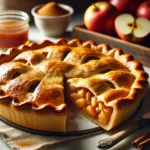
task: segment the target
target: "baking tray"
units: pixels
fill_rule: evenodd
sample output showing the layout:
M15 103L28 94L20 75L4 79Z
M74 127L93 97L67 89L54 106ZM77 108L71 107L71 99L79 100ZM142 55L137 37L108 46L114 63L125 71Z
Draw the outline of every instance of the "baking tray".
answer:
M128 53L134 56L135 59L140 62L145 66L150 67L150 35L141 45L125 41L120 39L116 36L110 36L96 32L92 31L86 29L84 24L80 24L73 27L73 31L72 34L73 38L78 38L83 41L94 40L97 44L106 43L112 48L117 48L117 47L122 49L124 53Z

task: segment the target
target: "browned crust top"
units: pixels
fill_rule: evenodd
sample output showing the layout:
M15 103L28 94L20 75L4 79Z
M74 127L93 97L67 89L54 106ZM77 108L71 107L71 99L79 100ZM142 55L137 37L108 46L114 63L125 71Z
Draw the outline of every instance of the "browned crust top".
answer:
M24 82L22 79L22 86L13 88L10 84L6 90L8 95L9 96L3 95L3 90L0 90L0 104L8 104L8 102L14 106L19 108L25 106L32 109L37 110L43 110L48 108L53 109L56 111L61 111L66 108L66 104L63 101L63 94L62 96L63 88L64 76L68 79L75 77L77 78L81 77L86 78L98 74L98 72L93 73L92 71L89 71L90 70L105 67L105 65L96 67L96 64L94 68L89 66L94 64L94 61L89 65L84 64L86 60L83 55L83 53L89 53L92 57L96 57L96 61L107 61L111 62L114 70L120 68L126 72L128 72L134 77L134 81L132 85L130 85L131 89L130 88L130 93L126 97L118 99L117 102L118 108L122 108L124 104L128 105L132 103L138 99L142 98L146 92L148 85L148 74L144 70L142 64L134 60L132 56L128 54L124 54L122 50L118 48L111 49L107 44L101 44L97 45L95 42L91 41L83 42L78 39L74 39L67 41L64 39L60 39L56 42L53 42L46 40L40 43L36 43L34 42L26 46L21 46L18 48L13 48L9 49L7 53L0 55L0 62L2 70L5 63L11 61L16 58L16 61L18 56L24 52L37 51L37 50L42 51L43 48L47 47L52 46L56 47L54 50L59 46L65 46L66 48L65 50L61 50L61 47L59 51L60 53L62 51L70 51L72 56L68 57L63 58L63 62L59 57L56 63L54 58L59 56L57 55L50 59L51 63L46 63L45 67L46 71L50 72L48 79L44 81L40 87L45 86L44 90L52 91L50 92L52 93L48 96L52 95L53 91L58 91L58 95L54 95L54 99L61 98L61 101L50 103L46 101L47 97L44 95L44 91L39 94L31 101L20 101L16 95L13 95L14 90L17 89L18 95L22 95L25 93L21 93L29 86L29 81L31 80L36 82L42 79L42 78L46 76L39 72L39 76L33 79L34 74L27 65L25 69L31 73L32 75L28 77L28 81ZM30 62L39 67L37 64L44 56L40 56L35 59L31 59ZM45 85L45 82L50 82L54 83L59 86L59 88L51 87L50 88ZM1 88L5 81L5 75L0 83ZM58 75L58 82L55 83L55 76ZM40 100L44 97L45 102L43 105ZM54 78L54 81L49 81L50 77ZM84 68L86 68L87 72L83 72ZM11 92L10 87L12 87L12 94ZM23 99L24 97L19 98ZM39 101L36 100L39 98ZM69 50L67 49L69 46ZM19 88L22 90L18 90ZM47 58L47 53L46 56ZM42 87L41 90L42 92Z

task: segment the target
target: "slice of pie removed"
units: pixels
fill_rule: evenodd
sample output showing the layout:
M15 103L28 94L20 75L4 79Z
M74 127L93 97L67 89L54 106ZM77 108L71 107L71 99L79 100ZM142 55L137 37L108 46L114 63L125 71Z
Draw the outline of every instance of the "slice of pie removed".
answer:
M103 128L109 130L123 122L133 115L139 105L141 100L145 94L148 86L148 74L144 71L142 66L139 62L135 61L131 55L127 54L123 54L122 50L118 48L111 49L107 44L102 44L98 45L91 41L83 42L78 39L72 39L71 41L67 41L64 39L59 39L56 43L45 40L41 43L32 43L27 46L21 46L18 48L12 48L5 54L0 54L0 115L6 119L16 124L29 128L37 130L55 132L66 132L67 107L69 107L66 102L70 102L76 108L85 116Z

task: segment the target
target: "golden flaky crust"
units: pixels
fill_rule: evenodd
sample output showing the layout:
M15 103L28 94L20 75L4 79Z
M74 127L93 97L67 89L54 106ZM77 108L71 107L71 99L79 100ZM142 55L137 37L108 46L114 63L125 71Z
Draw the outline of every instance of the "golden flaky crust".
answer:
M5 118L13 122L22 126L45 131L66 132L66 126L67 110L66 101L69 101L77 107L84 115L97 124L107 130L109 130L128 119L136 110L142 98L146 92L148 85L148 76L139 62L135 61L131 55L127 54L123 54L122 50L118 48L111 49L107 44L102 44L98 45L92 41L83 42L78 39L74 39L70 41L67 41L63 39L59 39L56 43L45 40L41 44L33 43L27 46L20 46L18 49L14 48L8 50L7 54L1 54L0 59L0 115ZM35 122L31 120L36 120Z

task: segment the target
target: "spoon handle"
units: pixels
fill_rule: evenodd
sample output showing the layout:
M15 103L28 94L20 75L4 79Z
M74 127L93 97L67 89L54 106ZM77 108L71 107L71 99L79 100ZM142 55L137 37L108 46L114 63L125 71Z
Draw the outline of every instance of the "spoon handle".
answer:
M113 135L112 136L98 142L97 148L98 147L100 149L108 149L112 147L125 138L134 132L143 127L143 123L142 125L141 122L138 122L138 123L128 126L127 128Z

